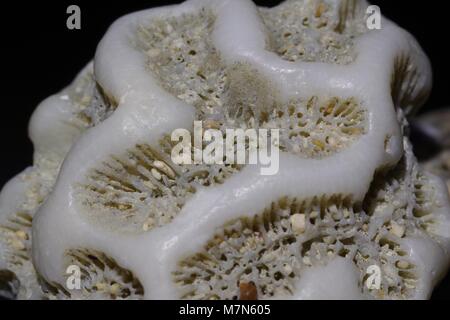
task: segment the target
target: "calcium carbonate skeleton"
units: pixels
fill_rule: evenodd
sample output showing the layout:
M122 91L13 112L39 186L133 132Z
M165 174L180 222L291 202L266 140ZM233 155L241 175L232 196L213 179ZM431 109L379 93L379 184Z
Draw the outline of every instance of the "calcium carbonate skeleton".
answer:
M272 9L260 8L248 0L191 0L179 5L159 8L128 15L115 22L100 43L93 63L85 68L70 87L40 104L29 125L35 149L34 165L5 185L0 197L0 271L0 276L9 294L18 298L89 299L427 299L450 265L450 208L446 184L417 164L407 136L409 116L424 103L431 86L430 62L411 35L383 17L380 31L366 26L368 2L353 0L289 0ZM280 129L279 173L262 177L259 165L176 165L171 159L171 133L178 128L191 129L195 120L215 129L240 128ZM73 278L79 268L79 289Z

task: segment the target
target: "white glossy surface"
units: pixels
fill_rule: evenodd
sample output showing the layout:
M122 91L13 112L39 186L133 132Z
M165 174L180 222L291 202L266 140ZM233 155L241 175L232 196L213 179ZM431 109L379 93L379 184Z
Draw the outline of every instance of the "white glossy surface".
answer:
M354 200L363 200L369 188L376 169L397 163L403 154L402 137L391 95L390 81L395 59L401 53L410 53L422 76L420 88L429 88L431 84L430 64L410 35L386 20L382 30L369 32L356 40L357 60L349 65L331 65L320 63L288 62L265 50L265 33L255 5L249 0L193 0L178 6L149 10L121 18L111 27L99 46L95 60L95 76L105 91L119 102L119 106L112 116L99 125L86 131L70 150L59 174L54 190L36 215L33 225L33 258L37 269L47 280L65 283L63 253L68 249L85 247L107 252L123 267L132 270L146 288L145 299L171 299L179 296L170 276L179 258L197 252L214 234L216 229L231 219L259 213L270 203L284 196L301 196L306 198L326 194L341 194L352 195ZM140 235L124 235L87 223L73 200L73 184L109 155L120 153L138 143L156 144L159 137L177 128L190 128L194 119L194 109L163 90L145 67L145 57L130 44L129 39L139 24L164 15L177 15L198 10L201 6L210 6L218 16L212 37L215 45L227 63L246 61L260 71L277 87L283 99L323 94L344 97L356 96L364 102L369 114L369 131L350 147L326 159L301 159L293 155L281 154L279 174L272 176L261 176L259 167L247 167L220 186L199 190L171 224ZM298 284L294 299L360 299L356 273L349 262L339 258L320 268L307 270ZM61 123L59 118L64 118L64 99L53 97L43 103L34 115L29 132L38 151L65 154L78 132L61 124L47 129L49 123ZM424 276L417 298L427 297L448 262L448 246L444 249L429 239L416 240L409 239L404 242L411 248L410 255L422 267ZM449 239L448 198L442 197L442 237ZM385 139L390 138L390 148L385 149Z

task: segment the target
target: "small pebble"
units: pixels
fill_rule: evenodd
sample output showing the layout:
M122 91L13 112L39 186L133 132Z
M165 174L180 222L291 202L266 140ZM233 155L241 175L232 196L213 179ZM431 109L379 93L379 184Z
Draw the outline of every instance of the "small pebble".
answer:
M291 216L291 222L292 230L297 234L301 234L305 232L306 230L306 218L305 214L295 214Z
M251 283L241 282L240 282L239 286L240 292L240 296L239 300L257 300L257 289L254 283L250 282Z
M391 228L390 232L396 236L400 238L402 238L404 236L405 232L405 227L401 225L400 225L394 221L392 221L391 224Z
M406 261L402 260L397 262L397 267L400 269L406 269L411 265Z
M151 172L153 176L156 180L161 180L162 178L162 177L158 170L157 170L153 168L151 171Z

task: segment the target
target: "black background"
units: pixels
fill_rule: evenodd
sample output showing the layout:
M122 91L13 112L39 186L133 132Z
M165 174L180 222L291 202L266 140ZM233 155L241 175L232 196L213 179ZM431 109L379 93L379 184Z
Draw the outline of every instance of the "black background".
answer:
M0 161L0 187L10 179L32 163L32 145L28 138L27 128L29 119L37 104L48 96L57 92L70 83L78 71L93 58L97 44L113 21L122 15L147 8L181 1L132 0L122 1L90 0L29 1L2 2L0 11L2 64L0 69L2 82L0 135L2 142ZM450 105L448 78L450 74L450 55L447 50L448 34L450 30L448 12L442 6L446 1L376 0L371 2L380 6L383 14L411 32L418 40L432 61L434 72L434 90L424 110L429 110ZM82 29L70 31L66 27L66 8L72 4L80 5L82 13ZM448 276L432 296L437 299L450 299L450 279ZM260 5L271 6L281 1L254 1Z

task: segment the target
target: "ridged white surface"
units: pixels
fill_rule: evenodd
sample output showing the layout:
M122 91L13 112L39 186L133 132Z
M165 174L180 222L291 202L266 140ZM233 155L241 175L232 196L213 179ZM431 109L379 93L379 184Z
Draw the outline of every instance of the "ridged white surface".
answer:
M178 298L178 292L172 280L172 273L180 259L199 251L223 224L233 219L259 213L271 203L285 196L310 198L316 196L337 194L350 195L356 201L363 201L377 169L397 164L403 154L402 135L391 96L391 78L396 57L408 53L422 76L418 87L428 89L431 84L431 70L427 59L409 34L384 18L382 30L368 32L356 39L356 60L348 65L333 65L321 63L288 62L265 49L265 30L254 3L246 0L192 0L181 5L150 10L130 15L120 19L112 26L100 44L95 59L95 76L102 88L120 104L111 117L85 132L68 153L52 192L35 217L33 225L33 259L39 273L49 281L65 283L64 268L64 252L73 248L94 248L111 256L123 267L133 271L145 287L145 299L165 299ZM258 70L276 86L283 100L316 95L329 95L341 97L356 97L361 100L369 115L368 131L348 148L324 159L304 159L283 152L280 156L280 172L273 176L261 176L259 166L249 166L230 178L222 185L200 189L186 204L172 223L140 235L124 235L89 223L80 211L74 200L74 184L108 156L121 153L140 142L155 146L162 135L169 134L176 128L191 128L196 110L163 90L145 66L145 56L131 45L129 40L136 31L138 25L147 23L156 17L175 16L197 11L204 6L210 7L217 16L212 37L215 46L226 63L246 62ZM298 284L294 298L360 298L356 284L358 276L349 263L338 258L327 266L308 270ZM62 126L49 126L63 116L65 111L48 113L47 110L63 110L64 101L51 97L34 115L30 131L37 150L48 152L65 152L76 133ZM404 243L410 250L411 257L424 270L417 298L425 298L448 265L448 247L443 248L430 239L404 239ZM448 199L442 198L442 233L443 238L450 238ZM334 286L328 287L323 278L325 274L328 279L339 279Z

